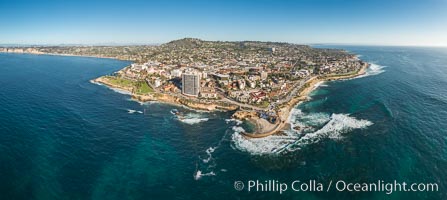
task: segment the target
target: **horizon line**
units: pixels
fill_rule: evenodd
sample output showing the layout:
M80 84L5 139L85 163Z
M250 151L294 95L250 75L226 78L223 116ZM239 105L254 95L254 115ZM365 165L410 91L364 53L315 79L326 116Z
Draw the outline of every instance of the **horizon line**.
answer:
M295 42L263 40L209 40L191 37L185 37L183 38L170 40L166 42L109 42L87 43L19 43L12 42L10 43L0 43L0 47L4 48L7 47L38 47L61 46L122 46L157 46L168 43L172 41L190 38L194 39L198 39L203 41L218 42L263 42L286 43L300 45L306 45L310 46L325 45L358 46L378 46L401 47L443 47L447 47L447 45L443 44L438 45L428 44L391 44L369 43L357 43L353 42L349 43L337 42L315 42L303 43Z

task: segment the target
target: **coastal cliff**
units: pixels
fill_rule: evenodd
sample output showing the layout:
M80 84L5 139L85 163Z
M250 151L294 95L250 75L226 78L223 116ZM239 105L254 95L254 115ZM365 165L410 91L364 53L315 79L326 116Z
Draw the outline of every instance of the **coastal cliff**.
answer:
M200 110L209 111L221 110L232 111L237 110L240 106L230 104L226 104L199 102L189 99L172 95L154 92L145 94L136 94L133 87L127 87L120 84L116 84L111 81L105 77L100 77L91 81L97 83L103 84L109 87L124 90L130 93L133 99L141 102L156 101L175 105L180 106L185 106L189 108Z

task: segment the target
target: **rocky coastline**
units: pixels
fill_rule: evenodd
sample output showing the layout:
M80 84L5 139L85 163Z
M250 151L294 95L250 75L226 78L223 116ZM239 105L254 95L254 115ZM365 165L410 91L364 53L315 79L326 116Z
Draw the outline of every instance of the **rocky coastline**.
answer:
M143 94L135 94L132 87L123 87L122 85L114 84L107 79L103 77L99 77L91 81L94 83L99 83L107 86L113 88L121 89L130 93L132 98L137 101L142 102L156 101L178 106L185 106L189 108L198 110L207 111L218 111L216 110L233 111L239 108L237 105L233 105L229 104L227 105L215 103L207 103L199 102L186 98L171 95L167 94L154 92L155 93Z
M256 126L256 130L254 133L250 133L242 132L241 134L248 138L260 138L270 136L270 135L281 134L282 131L290 127L288 120L290 116L290 111L297 105L303 102L308 100L308 96L313 90L317 89L319 84L323 82L330 81L342 80L354 78L365 74L369 64L364 66L356 72L349 74L341 75L323 76L321 77L317 76L310 79L305 83L303 88L301 88L299 94L290 101L284 104L279 106L278 114L279 118L276 123L271 126L258 126L264 122L261 122L267 120L260 118L256 116L254 111L251 112L247 111L238 111L232 116L240 120L249 119L250 122Z

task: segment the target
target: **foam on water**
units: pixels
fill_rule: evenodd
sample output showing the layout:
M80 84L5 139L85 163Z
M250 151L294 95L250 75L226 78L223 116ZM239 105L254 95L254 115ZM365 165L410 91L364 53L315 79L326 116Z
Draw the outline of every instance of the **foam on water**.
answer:
M131 95L131 92L121 89L107 86L107 88L108 88L114 91L115 92L122 94L129 95ZM104 84L90 80L90 83L103 86Z
M241 120L233 119L225 119L226 123L228 124L232 122L233 122L237 125L241 125L243 122Z
M373 123L367 120L358 119L351 117L347 114L332 114L330 121L320 129L316 132L304 135L300 140L304 143L308 142L309 143L313 143L318 141L319 139L324 138L339 139L343 138L343 133L346 133L354 129L360 129L365 128L372 125Z
M212 171L207 173L202 173L202 171L198 170L197 170L194 175L194 179L197 180L198 180L205 176L213 176L217 175Z
M359 119L349 116L349 114L334 114L330 115L326 113L304 113L299 109L292 109L287 121L291 124L291 130L284 131L285 136L275 136L275 135L263 138L256 138L248 139L239 134L245 130L237 125L231 128L234 132L231 137L233 143L233 147L239 150L247 152L254 155L271 154L280 153L286 151L295 151L306 145L318 142L323 138L336 139L334 140L342 139L344 134L356 129L362 129L372 125L373 123L367 120ZM383 73L385 67L374 63L369 63L371 64L364 75L359 76L354 78L359 78L376 75ZM315 85L315 88L325 86L324 82L320 82ZM298 126L300 131L292 129Z
M179 119L179 121L180 121L187 124L191 125L196 124L210 120L207 118L202 118L196 119L192 118L194 119Z
M314 85L314 89L319 87L324 86L325 81L324 83L324 81L320 81ZM327 86L326 84L325 86Z
M321 126L318 130L308 133L304 133L303 130L299 131L292 130L284 131L284 136L278 136L274 135L263 138L254 138L248 139L240 134L243 130L241 127L234 126L232 128L234 132L232 136L233 147L237 149L254 155L277 154L285 151L289 152L298 150L306 145L315 143L320 141L321 139L326 138L338 140L343 138L343 134L353 130L354 129L361 129L372 125L373 123L367 120L357 119L346 114L332 114L329 118L329 115L324 113L314 113L306 114L298 109L293 109L289 118L289 122L293 126L307 127L309 126L316 127Z
M187 124L192 125L207 121L210 119L208 118L203 117L203 115L199 113L189 113L184 116L176 116L179 121ZM175 114L171 109L171 114L175 115Z
M214 172L215 168L216 170L217 164L213 155L214 152L220 147L222 143L225 139L227 135L227 132L219 141L216 146L207 148L205 151L206 155L206 158L202 158L201 156L197 157L203 162L196 163L196 170L194 174L194 180L198 180L204 176L216 176L216 173ZM224 169L220 169L221 172L225 172L228 170ZM204 172L205 170L209 172L205 173Z
M287 119L287 123L288 121L292 126L292 128L296 126L304 127L305 125L299 121L298 122L298 117L303 115L302 111L301 110L296 108L292 108L289 115Z
M143 112L141 111L139 111L131 109L127 109L128 113L132 114L136 113L143 114Z
M387 66L382 66L377 64L371 63L371 65L370 66L366 72L366 74L371 75L375 75L385 72L384 68Z
M361 78L369 76L372 76L380 74L386 71L383 69L387 66L382 66L374 63L370 63L370 65L367 69L365 73L365 74L352 78L352 79ZM348 78L347 80L349 80Z
M327 113L303 113L300 109L294 108L291 111L287 121L291 124L292 128L298 126L301 128L313 126L317 126L318 127L323 125L330 120L330 115Z
M273 154L281 151L290 144L298 139L296 136L270 136L263 138L256 138L248 139L243 136L238 132L234 132L232 136L233 146L234 148L254 155Z
M233 126L232 129L234 131L238 133L245 132L245 130L241 127L237 126Z
M100 86L104 85L100 83L92 80L89 81L89 82L96 85L102 85Z
M122 94L129 95L131 95L131 92L121 89L117 88L107 87L109 88L115 92Z
M297 120L297 118L295 118L295 121L290 121L292 125L294 123L299 123L301 122L305 124L307 126L321 126L323 125L331 119L331 116L327 113L308 113L310 114L300 115Z
M206 153L208 157L204 159L201 160L205 163L209 163L210 161L213 157L212 158L212 154L216 149L218 147L209 147L206 151Z
M144 101L146 102L137 101L139 104L143 106L144 105L150 105L158 103L158 101Z

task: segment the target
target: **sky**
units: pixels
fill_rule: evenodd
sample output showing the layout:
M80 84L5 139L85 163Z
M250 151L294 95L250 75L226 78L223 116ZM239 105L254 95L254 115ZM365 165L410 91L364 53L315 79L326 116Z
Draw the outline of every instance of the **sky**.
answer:
M289 0L213 0L182 0L165 0L161 1L149 0L79 0L75 1L67 0L34 1L18 0L10 1L0 0L0 44L135 44L157 44L187 37L197 38L206 40L237 41L247 40L287 42L305 44L338 44L428 46L447 46L447 0Z

